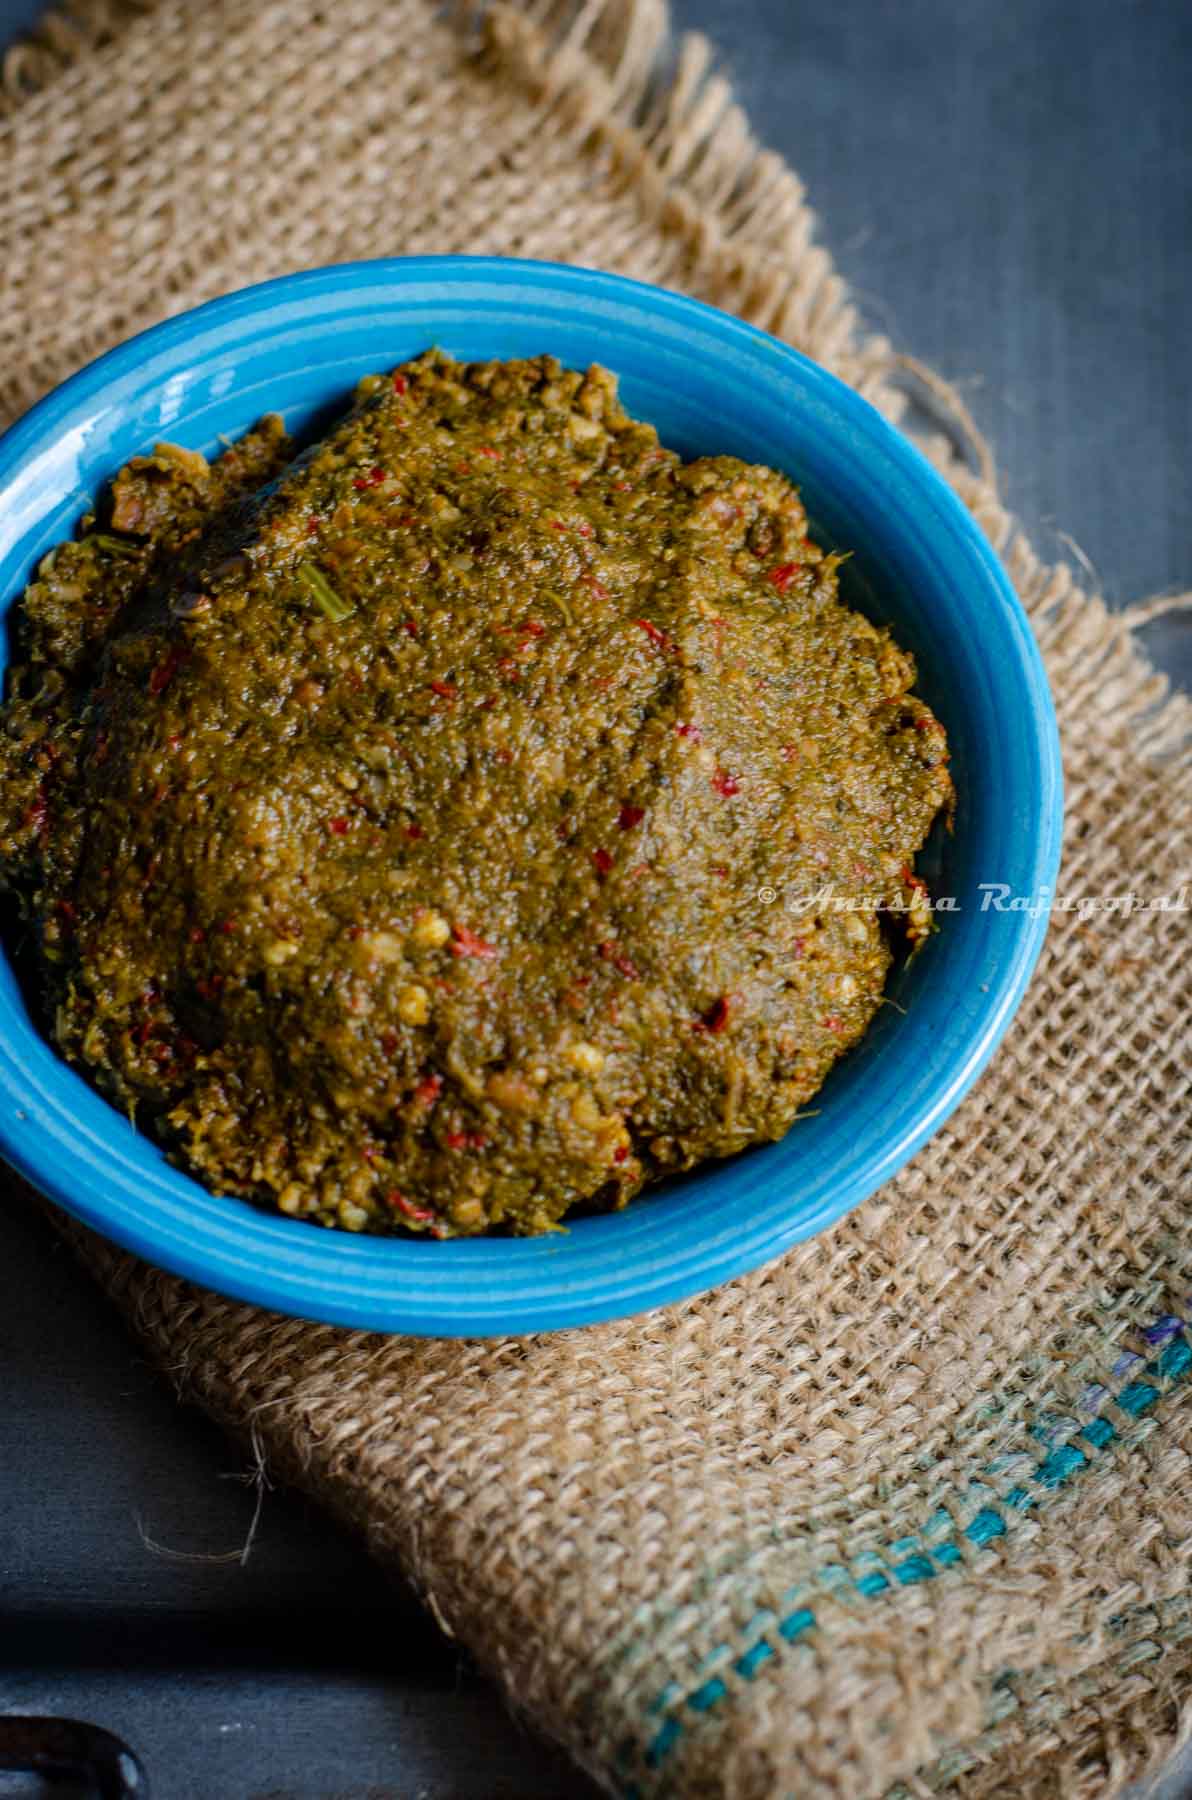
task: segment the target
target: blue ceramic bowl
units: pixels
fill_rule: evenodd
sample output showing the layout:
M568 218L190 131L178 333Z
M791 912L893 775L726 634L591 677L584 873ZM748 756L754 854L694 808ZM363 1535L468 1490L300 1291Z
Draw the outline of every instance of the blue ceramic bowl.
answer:
M957 902L923 955L893 978L892 998L859 1048L832 1073L810 1116L780 1143L695 1172L616 1216L581 1219L567 1232L539 1239L408 1242L325 1231L210 1194L175 1168L52 1052L31 1018L7 961L0 962L0 1151L24 1176L87 1224L153 1262L215 1289L288 1313L385 1331L459 1335L516 1333L584 1324L676 1301L760 1264L840 1217L900 1168L958 1104L1005 1033L1045 936L1046 914L983 907L982 882L1033 897L1055 877L1061 822L1061 773L1055 722L1043 670L1025 618L991 550L957 500L911 445L843 384L767 335L684 297L578 268L484 258L430 258L345 265L284 278L225 298L148 331L82 371L36 407L0 442L0 598L12 602L47 549L69 533L101 485L128 458L163 437L211 454L268 410L281 411L295 432L346 402L355 379L437 344L466 359L553 352L569 365L599 361L620 374L626 404L683 454L728 453L783 468L800 485L820 538L854 550L846 592L917 655L920 691L947 725L958 797L955 834L936 832L926 868L933 891Z

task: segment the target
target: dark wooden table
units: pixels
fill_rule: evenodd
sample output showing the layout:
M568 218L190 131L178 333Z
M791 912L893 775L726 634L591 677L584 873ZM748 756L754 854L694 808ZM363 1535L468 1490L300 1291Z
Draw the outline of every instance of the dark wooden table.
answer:
M1187 297L1192 288L1192 9L1182 0L813 0L675 0L677 19L721 37L729 70L760 132L798 166L826 222L826 238L873 324L957 381L1001 458L1007 492L1045 554L1058 554L1070 533L1118 602L1189 583L1192 567L1188 474L1192 428L1192 356ZM254 1518L255 1497L239 1454L197 1416L182 1413L40 1218L20 1207L0 1220L0 1708L73 1713L122 1733L145 1757L157 1799L415 1800L584 1799L585 1781L520 1731L405 1596L386 1591L364 1554L293 1495L266 1493L248 1562L236 1559ZM1174 619L1151 628L1151 644L1171 671L1192 676L1192 629ZM31 0L0 0L0 42L37 11Z

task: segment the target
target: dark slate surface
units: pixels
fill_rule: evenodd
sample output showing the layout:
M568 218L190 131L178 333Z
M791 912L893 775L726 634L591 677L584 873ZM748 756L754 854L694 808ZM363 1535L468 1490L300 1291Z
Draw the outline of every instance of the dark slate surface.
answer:
M727 66L762 135L798 166L828 226L826 239L874 325L957 381L1000 457L1008 494L1045 553L1058 554L1063 530L1083 548L1116 602L1187 585L1192 574L1187 478L1192 420L1192 364L1186 302L1192 279L1192 8L1175 0L916 0L849 6L830 0L676 0L677 18L721 39ZM385 1587L361 1552L293 1495L266 1493L249 1560L211 1560L243 1546L256 1506L242 1456L198 1417L182 1413L38 1216L19 1204L0 1216L0 1708L74 1712L127 1735L148 1761L157 1800L359 1800L583 1798L585 1782L519 1730L402 1593ZM1151 629L1150 642L1168 668L1192 675L1192 628L1174 620ZM0 43L38 12L31 0L0 0Z

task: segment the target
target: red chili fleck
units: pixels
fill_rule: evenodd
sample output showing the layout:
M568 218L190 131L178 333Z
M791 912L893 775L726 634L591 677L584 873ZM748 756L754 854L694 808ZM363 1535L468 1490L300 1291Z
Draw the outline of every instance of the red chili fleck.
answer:
M349 832L349 819L343 816L335 816L328 820L328 829L336 835L344 836Z
M404 374L397 372L392 377L392 384L394 392L400 395L404 395L408 390L408 381Z
M598 946L599 953L604 960L611 962L618 972L629 979L639 979L639 971L629 957L619 952L616 942L606 941Z
M520 680L521 671L514 659L510 657L502 657L497 664L498 670L510 680Z
M675 730L677 735L684 738L689 738L696 744L702 742L702 729L699 725L692 722L680 722L675 724Z
M766 578L776 589L780 593L785 593L791 582L799 571L802 565L795 562L791 562L777 566L769 571Z
M581 537L590 538L594 535L594 529L591 524L584 522L576 525L576 531Z
M634 483L623 480L615 480L611 484L616 491L630 491Z
M723 770L717 770L712 780L712 784L718 793L725 797L735 796L740 790L740 782L738 778Z
M793 940L790 953L792 958L796 958L800 957L805 953L806 945L806 940L800 937Z
M48 804L44 789L40 788L33 802L25 812L23 820L24 827L33 827L39 834L45 829L48 810Z
M385 1197L385 1203L391 1208L401 1213L412 1221L427 1222L435 1217L433 1209L418 1206L404 1196L397 1190L391 1190Z
M452 1131L445 1134L443 1141L446 1147L452 1150L459 1150L469 1148L482 1149L486 1147L488 1140L482 1133L465 1131Z
M223 921L221 925L221 930L223 934L228 935L234 934L238 928L238 922L232 918L228 918Z
M421 839L424 835L423 828L418 824L414 822L408 822L404 828L404 835L411 840L416 840Z
M608 589L593 575L589 574L584 577L585 582L596 599L606 601L609 597Z
M427 1108L433 1106L439 1098L443 1084L442 1077L436 1073L419 1080L414 1090L414 1097L419 1104Z
M724 879L728 877L729 871L727 867L722 865L714 865L711 869L711 873L719 878Z
M187 659L190 653L189 646L182 644L174 644L162 660L151 672L148 683L148 689L151 694L158 695L168 686L179 668Z
M203 927L193 926L189 933L189 939L191 943L196 944L203 943L206 939L206 932Z
M452 953L458 957L492 958L498 954L497 946L486 942L465 926L456 924L453 928L454 941L452 945Z
M380 1044L383 1054L391 1056L395 1054L398 1048L399 1042L397 1033L392 1030L386 1030L381 1034Z
M403 621L402 628L411 638L417 638L418 633L416 624L412 621Z
M723 996L717 999L700 1017L696 1022L696 1028L708 1031L710 1033L719 1033L725 1029L729 1018L729 1000Z
M167 740L168 746L172 751L177 752L182 747L182 737L176 734L171 736Z
M320 529L320 520L313 518L309 518L307 524L307 534L312 537L317 536Z
M836 1015L830 1015L822 1021L824 1027L835 1032L839 1032L844 1028L841 1019Z
M551 527L559 531L564 531L567 527L563 521L556 519L549 520Z
M430 681L429 685L433 692L446 699L454 699L457 694L456 685L438 679Z
M645 816L645 811L642 807L628 803L623 803L620 808L617 820L618 827L624 831L630 830L640 824Z
M508 748L503 746L495 749L493 753L495 761L504 765L510 764L513 759L513 752Z
M545 633L547 628L543 623L534 619L525 620L520 629L528 634L533 638L541 638Z
M353 483L353 487L358 490L366 490L380 485L387 479L387 472L383 467L376 465L366 475L356 478Z
M606 875L613 868L613 858L605 847L598 847L592 851L592 860L598 872L602 875Z
M800 755L800 750L798 746L793 744L786 744L781 747L781 753L784 759L788 761L794 761L798 759Z
M651 621L643 619L638 619L633 622L646 633L648 637L662 649L674 652L677 648L675 641L659 626Z
M66 899L61 899L56 904L56 910L67 924L73 924L77 918L77 909L73 903Z
M627 1160L630 1153L628 1146L620 1145L614 1150L613 1157L614 1163L620 1164Z
M495 449L489 446L482 446L475 449L474 455L492 460L502 460L502 453Z

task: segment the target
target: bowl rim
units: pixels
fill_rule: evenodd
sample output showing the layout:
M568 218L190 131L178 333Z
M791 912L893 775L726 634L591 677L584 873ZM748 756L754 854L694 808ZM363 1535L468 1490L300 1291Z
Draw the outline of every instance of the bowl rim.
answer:
M35 1187L80 1221L155 1265L226 1296L299 1317L375 1330L430 1336L484 1336L553 1330L629 1316L696 1295L772 1260L794 1244L834 1223L898 1171L960 1104L1000 1043L1026 989L1047 933L1046 908L1023 917L1013 954L998 974L961 1063L933 1085L933 1100L893 1142L881 1137L861 1169L813 1210L795 1212L785 1227L741 1231L678 1268L646 1258L632 1270L634 1208L615 1217L623 1237L622 1278L613 1291L585 1295L562 1269L552 1290L548 1261L534 1272L541 1286L523 1295L510 1280L521 1246L551 1244L543 1239L472 1239L431 1246L378 1237L364 1240L393 1258L391 1292L356 1303L341 1290L321 1291L320 1277L302 1269L320 1262L295 1251L296 1274L257 1264L219 1242L188 1246L167 1217L136 1216L116 1203L125 1188L115 1147L64 1127L41 1106L20 1052L31 1031L0 1029L0 1155ZM1045 791L1039 798L1034 863L1042 887L1053 887L1059 861L1064 802L1058 729L1043 662L1027 617L993 549L962 502L918 449L853 389L789 345L718 308L663 288L583 266L517 258L448 255L370 259L300 271L233 291L149 327L89 363L41 399L0 438L0 500L33 454L92 402L157 358L185 348L198 328L250 319L276 299L322 298L366 284L400 285L437 278L545 280L556 295L622 297L682 324L685 319L765 353L868 439L877 441L970 554L977 569L1005 609L1018 653L1015 672L1032 725ZM400 1250L441 1259L432 1279L411 1293L403 1289ZM331 1244L343 1235L306 1228L302 1237ZM238 1200L245 1222L260 1215ZM278 1218L287 1235L301 1228Z

